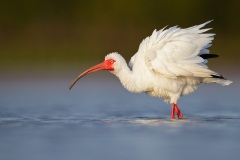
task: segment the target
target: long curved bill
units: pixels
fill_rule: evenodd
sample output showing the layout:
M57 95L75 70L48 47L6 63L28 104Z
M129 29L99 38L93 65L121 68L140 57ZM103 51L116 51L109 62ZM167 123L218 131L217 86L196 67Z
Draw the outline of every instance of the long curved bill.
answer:
M79 75L72 83L69 87L69 90L73 87L76 82L84 76L91 73L102 70L106 70L105 63L103 62L101 63L96 65L88 69Z

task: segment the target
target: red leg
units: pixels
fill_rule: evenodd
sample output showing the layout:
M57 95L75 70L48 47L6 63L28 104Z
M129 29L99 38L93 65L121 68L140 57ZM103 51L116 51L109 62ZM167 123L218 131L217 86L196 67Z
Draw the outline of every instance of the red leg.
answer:
M175 104L173 102L172 107L172 109L170 117L171 119L175 119Z
M183 114L182 113L178 107L178 105L177 104L173 105L175 106L175 109L179 119L183 118Z

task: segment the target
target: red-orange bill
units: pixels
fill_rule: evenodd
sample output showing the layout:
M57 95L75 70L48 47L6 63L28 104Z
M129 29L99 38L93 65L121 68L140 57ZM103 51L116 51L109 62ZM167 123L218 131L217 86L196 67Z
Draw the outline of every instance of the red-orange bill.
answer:
M98 64L88 69L82 73L75 79L71 85L70 84L69 90L73 87L76 82L84 76L91 73L102 70L105 70L106 69L104 61L103 63Z

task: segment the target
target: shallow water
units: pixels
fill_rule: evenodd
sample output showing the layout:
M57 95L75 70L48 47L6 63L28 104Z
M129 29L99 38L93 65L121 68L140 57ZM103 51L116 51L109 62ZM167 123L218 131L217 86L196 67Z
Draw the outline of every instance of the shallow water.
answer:
M239 85L236 83L228 87L222 87L214 84L208 85L201 85L198 91L181 99L179 105L184 115L184 119L178 120L170 120L169 118L171 107L160 99L152 98L144 94L134 94L130 93L124 89L116 78L109 76L104 78L97 75L82 79L72 90L68 92L68 87L73 79L52 79L48 78L39 80L35 78L28 80L24 79L17 81L13 79L9 81L2 80L0 86L1 93L0 102L0 159L13 160L40 159L58 160L91 159L103 160L110 159L118 160L127 159L136 159L140 160L151 159L181 159L192 160L213 159L224 160L228 159L235 160L239 159L240 155L240 108L238 104L239 95L240 95Z

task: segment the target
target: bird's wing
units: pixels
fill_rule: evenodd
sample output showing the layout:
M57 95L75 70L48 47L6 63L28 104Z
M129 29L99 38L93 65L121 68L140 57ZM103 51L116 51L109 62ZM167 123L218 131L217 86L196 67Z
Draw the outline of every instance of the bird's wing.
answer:
M144 57L145 61L147 67L154 72L162 75L169 78L176 78L179 76L209 77L212 75L218 75L218 74L208 69L206 57L210 58L215 56L214 55L211 57L208 48L212 45L210 44L214 38L214 34L204 33L212 28L200 29L212 21L208 21L208 22L188 28L184 29L175 26L165 30L165 28L158 31L154 30L151 36L144 39L140 45L138 51L131 59L129 65L132 66L136 62L138 57ZM209 56L205 56L208 54Z

